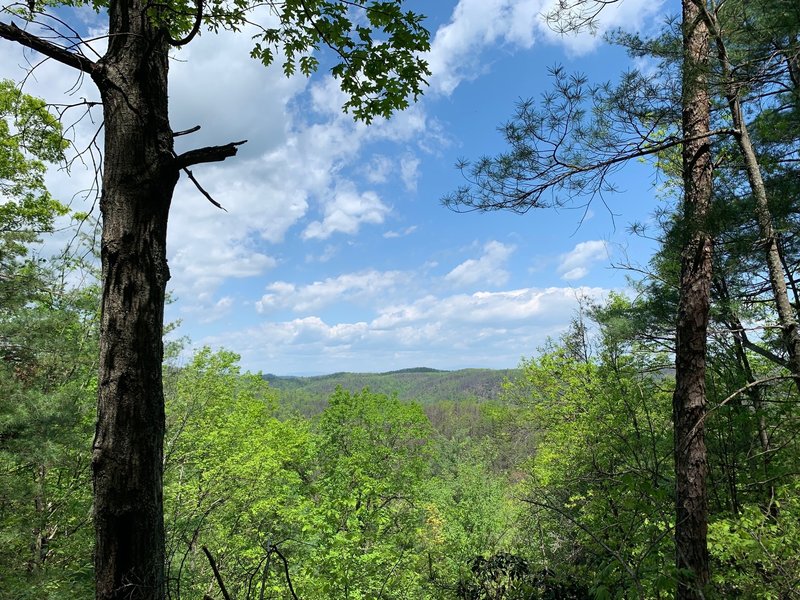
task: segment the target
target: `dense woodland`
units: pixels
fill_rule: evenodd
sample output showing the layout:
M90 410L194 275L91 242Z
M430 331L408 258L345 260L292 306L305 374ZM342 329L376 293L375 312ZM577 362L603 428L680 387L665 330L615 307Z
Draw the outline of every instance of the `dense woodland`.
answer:
M655 67L606 84L554 69L553 91L522 104L504 128L510 152L462 166L473 182L444 201L483 210L537 208L614 192L607 175L628 160L650 159L662 180L656 230L633 226L630 234L654 236L661 246L648 265L631 265L630 291L582 306L566 332L543 348L519 349L531 357L509 372L416 372L344 377L344 384L278 379L241 371L235 352L200 349L189 358L179 342L166 343L162 373L166 411L163 455L166 598L440 599L631 598L800 598L800 357L798 349L800 238L800 7L795 0L695 2L708 38L700 78L707 92L709 132L702 136L714 168L709 210L701 215L686 208L685 129L687 34L680 20L669 21L654 39L618 34L611 39ZM89 598L95 594L92 463L101 333L99 250L89 216L69 213L44 187L45 164L60 161L67 149L47 106L4 81L0 86L0 372L0 599ZM703 435L708 583L676 565L676 469L685 449L676 437L676 329L681 322L686 263L712 247L701 417L693 423L687 439ZM77 233L59 255L43 255L39 242L69 218ZM590 12L565 27L591 22Z

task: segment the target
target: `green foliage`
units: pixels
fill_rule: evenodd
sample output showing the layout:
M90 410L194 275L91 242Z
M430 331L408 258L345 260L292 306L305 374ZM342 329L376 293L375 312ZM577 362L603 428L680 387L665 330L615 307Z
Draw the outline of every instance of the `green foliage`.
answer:
M339 389L331 396L328 407L320 417L316 429L319 438L318 463L320 474L312 487L318 499L314 512L315 521L314 532L306 540L315 548L309 557L308 567L314 566L315 575L309 578L308 592L312 597L361 598L411 598L419 585L419 572L414 568L419 558L414 550L416 534L423 522L422 501L422 483L429 471L430 427L420 406L369 392L352 393Z
M68 257L59 257L47 264L34 260L17 269L3 272L2 288L10 304L0 305L0 598L27 599L84 597L93 594L90 457L96 389L96 367L98 308L96 286L93 282L91 267ZM66 282L83 277L85 287L76 288Z
M189 595L200 596L205 593L210 569L199 549L204 544L212 550L232 592L238 595L251 586L262 565L268 546L298 532L291 530L293 515L302 513L307 502L302 499L302 474L307 467L308 428L299 422L279 422L273 416L276 397L260 376L240 373L237 355L224 351L213 353L205 347L196 354L189 365L172 375L177 380L167 403L168 428L165 447L165 518L167 530L168 570L171 596Z
M597 359L577 357L562 346L522 364L523 376L508 386L509 396L529 407L539 432L535 454L528 463L529 478L525 484L524 500L530 507L528 527L535 542L536 561L541 568L558 571L580 582L592 583L598 597L603 589L616 593L625 590L641 590L657 588L671 561L670 518L673 491L671 481L670 391L666 382L641 374L632 356L621 352L610 334L600 341L601 353ZM617 296L611 305L624 303Z
M335 59L329 68L347 96L343 108L359 120L369 123L376 117L389 118L395 111L404 109L423 93L423 87L430 72L422 54L430 49L430 34L423 25L424 16L404 9L402 0L293 0L267 5L251 0L210 0L202 3L203 13L202 24L211 31L223 29L240 31L249 24L257 23L250 56L268 66L279 59L284 73L288 78L299 70L306 77L318 70L325 58L321 51L327 49ZM198 5L190 0L176 0L168 4L160 4L151 8L151 18L170 33L173 39L179 39L193 30ZM109 7L110 0L68 0L51 3L71 6L90 5L97 11Z
M421 533L423 553L426 558L431 596L435 598L444 596L447 590L462 589L471 578L471 564L479 557L516 548L515 524L517 507L506 477L492 470L490 451L483 445L461 441L440 440L435 464L436 474L427 483L426 526Z
M709 527L709 551L717 567L714 577L715 583L723 596L729 598L757 598L770 599L791 598L796 593L800 574L800 489L796 484L780 488L772 512L765 512L761 506L746 505L740 513L715 520Z
M45 163L59 161L67 144L62 137L60 125L47 111L42 101L20 92L12 81L0 80L0 193L4 200L0 205L0 267L4 273L13 267L11 262L27 253L27 245L35 240L38 234L51 231L55 217L66 214L66 209L48 194L44 183ZM5 299L0 295L0 306L6 305Z
M327 45L340 59L330 70L348 97L343 108L352 111L355 117L368 123L376 116L388 118L394 111L408 106L410 97L416 100L421 93L424 79L430 72L419 54L429 49L429 32L422 26L423 16L403 10L401 0L356 0L352 2L337 2L318 0L291 0L281 4L277 11L280 22L279 27L268 27L254 37L256 42L251 55L267 65L271 64L279 51L283 56L283 71L289 77L298 68L307 76L318 68L319 60L313 53ZM226 12L221 2L212 5L212 16L215 9L221 10L223 23L235 27L240 24L235 11ZM233 3L237 10L245 11L248 3L240 1Z
M438 438L421 405L365 390L354 393L339 388L332 393L323 412L314 419L276 419L276 395L260 376L240 373L235 354L202 349L185 368L168 371L168 423L165 490L171 596L206 593L211 570L199 549L206 545L214 555L228 590L239 598L258 598L261 592L284 598L289 591L281 560L269 550L277 548L287 561L292 586L302 598L440 598L453 596L476 556L512 548L513 502L504 476L496 476L488 442Z
M55 219L65 214L67 209L51 198L44 186L45 161L58 161L65 146L58 122L49 115L41 101L19 92L12 82L0 81L0 240L0 599L80 598L92 594L91 528L90 524L91 488L89 467L95 393L98 309L95 273L91 264L92 248L78 247L49 259L37 256L33 244L42 233L52 231Z

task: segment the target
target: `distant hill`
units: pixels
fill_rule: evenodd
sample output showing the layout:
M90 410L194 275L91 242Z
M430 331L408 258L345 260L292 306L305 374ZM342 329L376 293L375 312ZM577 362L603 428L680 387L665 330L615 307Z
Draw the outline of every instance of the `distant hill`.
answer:
M427 404L443 401L482 400L496 399L501 391L503 381L514 376L519 372L515 369L498 370L486 369L469 369L446 371L422 367L379 373L356 373L342 372L321 376L303 377L280 376L269 374L263 376L272 387L282 392L281 396L293 403L324 403L328 397L338 386L353 391L358 391L366 387L375 392L390 395L396 393L399 399L414 400Z

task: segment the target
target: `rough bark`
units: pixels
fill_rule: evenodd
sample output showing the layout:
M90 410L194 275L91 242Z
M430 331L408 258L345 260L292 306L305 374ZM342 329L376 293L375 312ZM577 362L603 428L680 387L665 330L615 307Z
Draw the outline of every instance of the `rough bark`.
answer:
M703 589L709 581L709 563L707 545L707 459L704 428L706 409L705 381L706 363L706 346L712 273L712 240L707 227L712 185L712 168L708 133L710 129L710 105L706 77L709 52L708 28L702 18L700 9L693 0L682 0L684 64L683 68L682 117L684 140L682 151L684 189L683 219L686 225L687 238L682 255L680 290L676 336L676 386L673 398L674 448L676 483L676 565L680 573L676 598L683 600L703 598Z
M92 75L101 92L104 113L105 145L101 204L103 227L101 252L103 280L97 429L93 448L96 596L98 600L126 599L161 600L164 596L164 537L162 491L162 465L164 422L164 402L161 376L163 352L162 341L165 288L169 275L166 258L167 215L179 171L175 167L167 104L168 42L145 15L145 5L141 0L125 0L109 4L109 49Z

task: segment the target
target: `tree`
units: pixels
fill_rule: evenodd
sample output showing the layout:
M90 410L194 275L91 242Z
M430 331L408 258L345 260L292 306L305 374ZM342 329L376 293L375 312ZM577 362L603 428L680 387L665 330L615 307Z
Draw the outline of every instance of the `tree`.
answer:
M91 560L91 488L89 444L93 433L96 387L99 287L91 284L92 270L69 254L46 260L37 256L26 262L3 283L14 288L14 295L25 302L0 306L0 338L4 352L0 361L0 548L0 569L3 573L0 598L16 599L85 597L93 588ZM84 278L85 284L77 288L73 281Z
M311 503L302 477L313 470L310 464L312 446L307 423L296 418L282 422L275 418L276 394L260 375L241 372L236 354L224 350L214 353L204 347L181 369L170 369L167 381L174 384L167 386L167 429L165 459L165 525L167 533L168 598L203 597L212 574L202 548L206 547L212 554L227 590L237 598L258 598L270 593L279 594L287 588L275 550L288 556L294 571L302 565L284 545L287 538L298 538ZM273 573L280 568L281 575L277 579Z
M424 481L429 472L431 426L420 405L364 390L355 394L339 388L330 396L328 406L315 424L318 437L317 456L319 475L311 486L311 497L315 499L309 531L305 539L313 548L308 565L327 575L312 577L306 594L312 597L329 598L401 598L420 597L421 559L417 551L417 537L423 526Z
M87 250L80 244L53 257L42 256L37 247L40 235L53 231L55 219L68 211L50 196L44 186L45 163L58 160L65 148L58 122L49 115L42 101L20 93L10 81L0 81L0 206L0 491L0 570L3 574L0 598L62 598L85 595L91 586L89 463L88 443L92 434L90 414L94 408L92 396L96 391L96 368L98 300L90 266L80 259L77 250ZM85 286L73 286L74 279L83 279Z
M0 281L0 306L9 311L14 304L15 288L8 283L12 280L11 272L18 271L29 251L28 244L37 240L37 235L52 231L55 218L66 213L66 208L51 197L44 184L45 164L56 162L62 157L66 146L62 138L60 124L47 111L43 101L19 92L11 81L0 80L0 177L0 192L4 201L0 206L0 266L2 270Z
M678 599L701 599L710 576L707 543L708 512L707 503L707 454L705 442L706 396L706 350L712 276L712 241L708 221L710 215L712 187L712 161L710 137L710 102L707 79L709 55L709 36L706 22L702 19L701 8L695 0L682 0L683 57L682 72L683 76L681 105L684 140L682 147L683 216L688 238L684 243L681 260L680 293L677 318L675 362L676 368L673 413L675 468L675 527L676 565L679 571Z
M544 97L540 110L531 101L520 104L516 117L503 130L512 150L507 154L460 165L472 183L444 199L445 204L458 208L526 212L533 208L563 203L576 197L601 197L615 190L610 176L628 160L681 147L683 191L683 217L686 234L683 244L680 295L676 325L676 384L673 402L676 463L676 563L688 576L679 586L678 598L698 598L708 580L706 481L707 468L704 443L705 397L705 354L710 301L712 242L707 223L711 204L712 174L711 137L730 130L710 130L710 98L708 90L709 36L699 0L682 0L681 87L678 103L674 95L675 83L646 77L634 72L626 74L618 87L600 86L587 90L585 76L567 77L560 68L555 70L556 90ZM591 25L607 1L577 0L562 3L552 17L567 30ZM675 130L675 113L680 106L681 127ZM565 192L567 200L557 195Z
M142 0L68 1L63 6L89 5L108 14L107 51L97 61L89 60L57 5L34 1L24 8L17 4L4 4L3 11L8 20L0 23L0 37L22 45L89 77L99 90L102 101L105 142L100 208L102 217L102 304L97 427L93 453L96 590L97 598L163 598L165 593L162 470L164 404L161 368L164 297L169 273L166 261L166 231L171 198L180 173L197 164L224 160L236 154L240 142L200 148L177 155L172 147L175 135L168 118L168 66L170 49L189 43L203 27L239 29L262 4L245 0L153 3ZM328 45L341 61L331 71L349 97L344 107L366 122L377 116L387 116L418 96L428 67L418 54L427 49L429 36L417 14L402 11L401 0L291 0L271 7L278 19L259 28L251 55L269 66L279 51L285 55L283 71L311 73L319 64L314 52ZM20 20L36 31L39 16L52 16L46 34L38 35L16 25ZM365 22L351 15L350 8L364 10ZM59 24L63 25L56 43L50 41Z
M507 393L518 403L529 408L538 433L537 449L526 465L529 476L523 486L523 501L529 505L531 550L541 567L589 585L599 598L604 591L612 597L628 594L643 598L675 589L675 575L670 555L671 507L673 485L670 456L672 442L668 385L649 368L661 358L621 340L612 316L634 308L625 298L611 297L607 305L589 310L598 351L590 357L572 352L575 329L537 358L521 362L521 374L507 386Z

